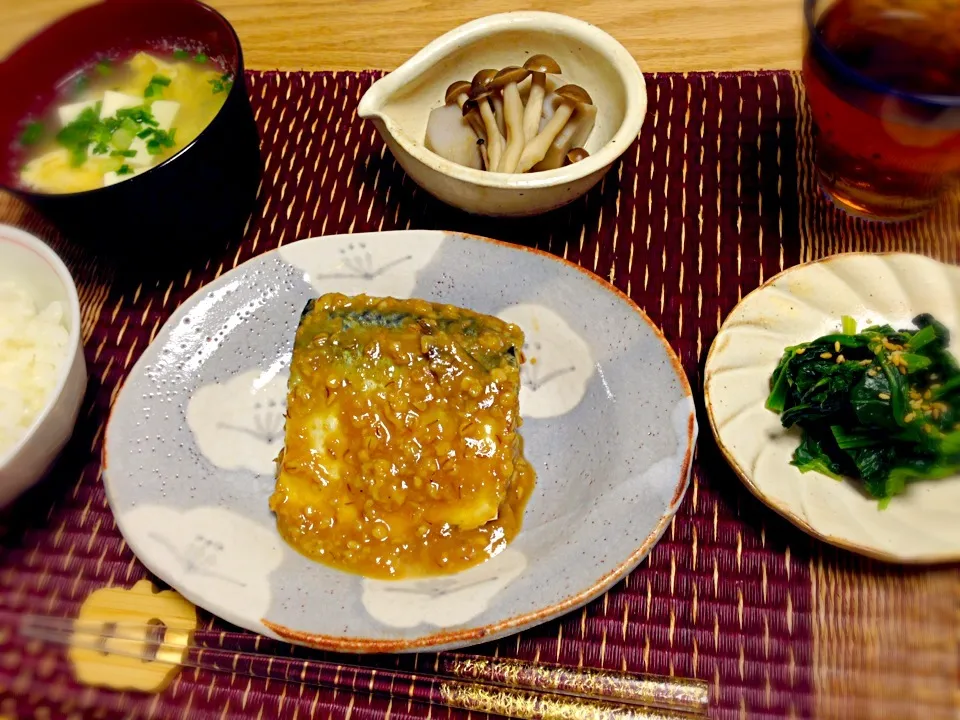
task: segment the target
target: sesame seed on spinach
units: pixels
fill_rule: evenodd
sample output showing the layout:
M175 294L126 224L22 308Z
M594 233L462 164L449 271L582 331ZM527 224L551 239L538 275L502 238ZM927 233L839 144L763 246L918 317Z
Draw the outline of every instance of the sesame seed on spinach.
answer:
M858 479L870 496L879 500L881 509L913 481L938 479L960 473L960 367L949 350L949 330L930 314L914 317L914 329L896 330L888 325L870 326L858 333L853 318L843 318L843 331L787 348L772 375L767 408L779 414L783 427L802 429L802 439L791 461L802 473L816 472L838 480L845 476Z

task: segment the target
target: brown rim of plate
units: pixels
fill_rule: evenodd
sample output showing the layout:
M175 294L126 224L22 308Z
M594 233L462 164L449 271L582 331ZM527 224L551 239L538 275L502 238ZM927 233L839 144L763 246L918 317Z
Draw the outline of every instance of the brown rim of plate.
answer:
M705 363L704 388L704 402L712 434L724 458L750 492L768 507L814 538L843 549L883 562L907 565L925 565L951 563L960 560L960 554L937 556L920 556L907 558L861 546L843 539L818 531L792 511L770 500L753 482L750 476L735 460L721 438L716 426L710 392L712 375L709 371L710 363L720 337L733 313L753 295L763 290L781 278L801 269L853 256L885 257L894 256L920 257L950 267L956 267L922 254L895 251L879 252L854 251L832 255L782 270L742 298L726 317L711 345Z
M611 587L644 559L656 544L674 517L689 485L695 444L696 411L692 407L687 423L686 450L670 505L657 525L640 546L624 561L601 577L589 587L548 607L506 619L490 625L434 634L410 639L394 639L354 638L306 633L261 618L260 622L282 639L323 650L360 653L380 653L401 652L497 638L508 635L580 607ZM625 302L637 313L660 342L678 379L685 397L691 398L693 393L686 374L678 357L661 331L632 298L591 271L564 258L539 249L467 233L446 230L412 231L405 232L440 232L444 235L480 241L541 256L576 270ZM108 465L107 448L112 415L123 386L121 387L107 417L101 453L101 477L106 478ZM170 315L161 328L165 327L175 313L211 283L205 283ZM274 248L246 261L250 261L279 249ZM131 371L135 370L142 357L142 352ZM138 561L146 567L146 563L138 557ZM106 492L108 505L110 493Z

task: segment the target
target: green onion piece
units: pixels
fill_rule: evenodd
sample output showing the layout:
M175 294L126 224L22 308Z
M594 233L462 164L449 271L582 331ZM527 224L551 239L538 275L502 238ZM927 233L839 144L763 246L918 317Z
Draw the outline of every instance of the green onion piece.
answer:
M160 130L152 130L152 136L147 143L147 151L153 155L160 154L164 148L170 148L174 147L175 128L167 132Z
M133 172L132 168L126 164L122 164L117 171L117 175L121 175L132 174Z
M199 63L203 63L207 62L208 58L206 54L202 53L198 53L194 56L194 60Z
M27 124L20 137L20 143L25 146L35 144L42 138L44 127L43 122L35 121Z
M154 128L147 128L135 134L138 138L145 139L154 133Z
M178 48L173 51L173 58L180 60L187 59L190 57L190 53L188 51Z
M95 67L96 70L99 74L104 76L109 74L112 69L111 62L108 58L104 58L97 63Z
M846 335L857 335L857 324L855 319L849 316L842 316L842 332Z
M117 111L116 115L118 119L129 118L138 124L156 127L158 123L148 108L144 106L138 106L138 107L122 109Z
M115 150L110 153L111 157L119 157L130 158L136 156L136 151L130 150Z
M103 126L99 118L99 102L97 107L87 108L80 113L75 120L67 125L59 131L56 137L57 143L69 151L71 166L76 167L81 166L86 160L88 147L93 142L99 142Z
M111 140L113 147L118 150L127 150L131 144L136 134L131 134L126 130L121 128L114 133Z
M87 158L86 148L77 147L70 150L70 163L71 167L79 167L83 165Z
M161 75L154 75L149 82L144 92L144 97L147 98L156 95L161 95L163 88L170 85L171 79Z
M131 135L135 135L138 131L140 129L138 124L130 118L123 118L120 122L119 128L131 134Z

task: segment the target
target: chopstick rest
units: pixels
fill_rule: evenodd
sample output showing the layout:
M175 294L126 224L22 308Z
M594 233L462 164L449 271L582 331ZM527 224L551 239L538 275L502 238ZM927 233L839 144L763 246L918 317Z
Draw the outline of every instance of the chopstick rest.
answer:
M82 604L72 636L89 633L78 628L101 626L105 629L93 647L73 641L69 645L68 656L79 682L89 685L121 690L136 690L146 692L161 692L176 675L187 652L191 634L197 627L196 607L173 590L159 591L149 580L140 580L131 588L111 587L93 591ZM142 626L139 637L110 632L120 624ZM151 628L162 634L164 643L153 651L151 635L155 634Z

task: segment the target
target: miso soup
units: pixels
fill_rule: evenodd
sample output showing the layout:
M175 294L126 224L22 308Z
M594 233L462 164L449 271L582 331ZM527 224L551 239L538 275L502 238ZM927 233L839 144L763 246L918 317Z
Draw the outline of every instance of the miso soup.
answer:
M25 120L18 142L18 175L20 183L25 189L48 193L70 193L90 190L123 181L148 170L188 145L213 119L222 106L233 83L233 75L219 67L203 53L175 50L169 53L140 51L121 58L104 58L61 83L56 98L40 116Z

